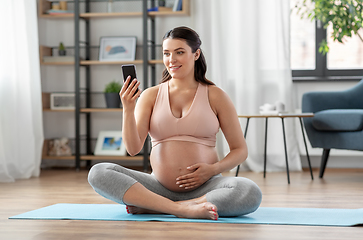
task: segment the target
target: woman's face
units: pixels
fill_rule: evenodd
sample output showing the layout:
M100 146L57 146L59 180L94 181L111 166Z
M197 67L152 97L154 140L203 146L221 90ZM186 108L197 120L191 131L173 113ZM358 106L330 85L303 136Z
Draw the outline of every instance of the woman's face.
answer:
M199 48L195 53L192 53L192 50L186 42L185 40L179 39L172 39L168 38L163 41L163 61L170 75L174 78L179 79L189 77L194 77L194 67L195 61L198 59L200 52Z

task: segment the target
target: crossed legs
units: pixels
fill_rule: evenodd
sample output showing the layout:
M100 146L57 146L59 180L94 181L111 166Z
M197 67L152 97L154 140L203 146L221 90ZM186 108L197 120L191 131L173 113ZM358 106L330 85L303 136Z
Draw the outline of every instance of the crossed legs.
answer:
M100 163L91 168L88 178L89 182L96 192L105 197L115 202L127 205L130 213L140 213L157 212L171 214L178 217L197 218L217 219L218 215L225 216L236 216L250 213L256 210L260 204L262 195L260 190L256 184L245 178L241 178L214 176L199 188L193 191L185 193L172 192L164 187L157 181L153 175L148 174L128 169L118 165L109 163Z
M195 202L193 205L190 200L190 204L185 204L178 202L173 201L157 194L152 192L139 183L136 183L128 189L125 194L123 198L124 203L127 205L136 206L138 209L149 210L137 213L149 213L150 209L153 212L157 212L175 215L175 216L185 218L198 218L218 220L217 209L214 204L206 202L200 203Z

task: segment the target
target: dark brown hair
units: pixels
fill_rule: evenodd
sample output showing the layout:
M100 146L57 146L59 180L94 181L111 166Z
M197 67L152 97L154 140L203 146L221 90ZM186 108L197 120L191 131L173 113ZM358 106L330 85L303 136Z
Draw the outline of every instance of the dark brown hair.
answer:
M200 49L201 41L198 34L190 28L182 26L183 27L177 27L173 29L168 31L163 37L163 41L167 39L178 39L185 40L188 45L192 50L192 53L195 53L199 48L200 50L200 54L199 58L195 61L194 70L194 76L197 82L204 84L211 85L216 85L206 78L205 75L207 70L207 66L206 61L201 49ZM166 68L165 68L162 75L161 83L165 82L171 79L171 76Z

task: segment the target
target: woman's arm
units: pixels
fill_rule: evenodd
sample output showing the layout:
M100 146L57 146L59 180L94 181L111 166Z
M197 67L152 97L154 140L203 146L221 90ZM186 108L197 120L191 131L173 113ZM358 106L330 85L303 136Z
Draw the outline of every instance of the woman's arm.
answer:
M147 136L149 129L149 123L151 115L157 92L157 90L155 95L155 88L146 90L141 94L140 90L134 95L138 88L140 83L136 81L132 81L129 87L127 89L129 78L125 83L120 92L120 95L123 106L123 112L122 133L124 142L127 150L130 155L133 156L140 152L143 146L145 140ZM136 101L139 96L140 97L136 103Z
M243 162L247 159L248 153L247 145L245 140L243 134L238 118L236 110L231 100L227 94L222 90L217 87L210 87L210 100L212 108L216 113L219 120L221 129L226 139L230 149L230 152L223 159L218 162L214 164L215 172L217 174L230 170Z
M229 145L230 151L222 160L213 164L202 163L198 163L188 167L191 173L181 176L176 179L176 184L186 189L192 189L200 186L210 178L215 175L230 170L241 163L246 160L248 153L247 147L234 105L228 95L223 91L217 87L213 86L209 86L209 99L211 107L218 117L221 129Z

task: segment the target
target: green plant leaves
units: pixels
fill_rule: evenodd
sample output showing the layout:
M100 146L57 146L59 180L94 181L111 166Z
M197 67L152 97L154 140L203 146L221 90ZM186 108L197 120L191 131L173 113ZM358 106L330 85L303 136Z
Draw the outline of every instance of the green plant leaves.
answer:
M297 14L301 16L301 18L307 18L313 20L317 19L322 21L325 29L331 24L333 31L331 36L334 41L338 41L343 44L346 37L352 37L355 33L363 41L362 37L358 31L363 28L363 0L299 0L294 7L298 9ZM319 51L325 55L329 50L329 48L326 41L322 41L320 44Z
M59 48L60 51L64 51L65 49L65 48L62 42L60 42L58 50Z
M109 83L105 86L104 92L107 93L119 93L122 87L122 84L119 82L113 81Z

